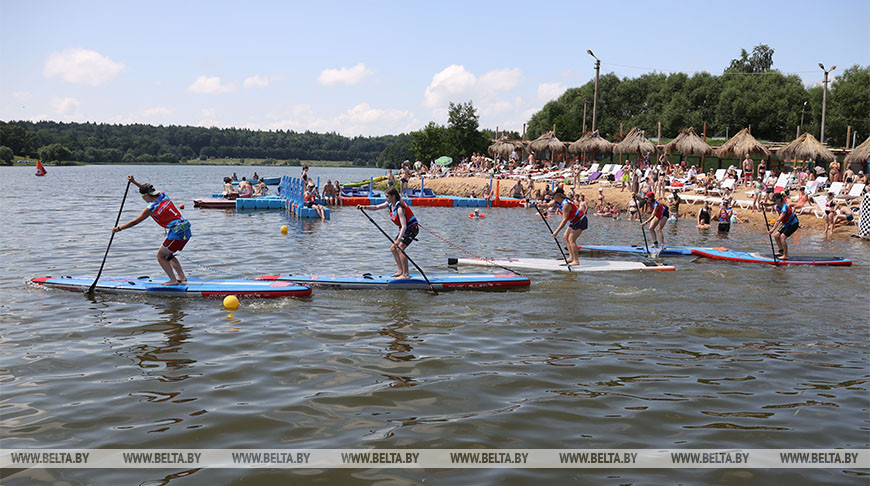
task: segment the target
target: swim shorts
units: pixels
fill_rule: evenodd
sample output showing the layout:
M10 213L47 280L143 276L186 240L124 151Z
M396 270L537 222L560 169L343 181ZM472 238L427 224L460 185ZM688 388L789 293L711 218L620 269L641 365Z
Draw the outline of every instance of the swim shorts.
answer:
M410 245L413 240L415 239L419 232L419 228L416 224L415 226L406 227L405 233L403 238L401 241L406 247Z
M588 227L588 220L586 216L584 215L580 220L576 222L569 225L569 228L573 230L586 230Z
M175 240L171 240L167 238L162 244L163 247L167 248L170 252L174 253L182 250L189 240L189 238L182 240L179 239Z
M791 236L798 228L799 230L799 223L794 223L792 224L783 226L777 231L787 237Z

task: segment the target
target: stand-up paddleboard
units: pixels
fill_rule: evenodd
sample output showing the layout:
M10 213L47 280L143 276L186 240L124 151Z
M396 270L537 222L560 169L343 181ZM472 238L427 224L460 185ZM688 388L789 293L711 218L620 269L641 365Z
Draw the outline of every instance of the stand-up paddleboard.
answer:
M805 265L828 266L852 266L851 260L839 257L831 256L790 256L788 260L784 260L777 258L775 262L772 255L728 250L708 249L696 249L691 252L698 256L719 260L777 265Z
M96 291L111 293L123 293L152 295L170 297L222 297L230 295L258 298L299 297L311 295L311 287L281 281L271 282L238 279L228 280L205 280L197 278L189 278L186 284L162 285L168 278L130 277L101 277L95 287ZM66 277L39 277L31 279L32 283L47 287L86 292L94 282L94 276Z
M600 245L577 245L581 251L615 253L646 254L646 247L638 245L624 246ZM659 256L687 256L692 255L692 250L728 250L724 248L696 247L688 246L666 246L659 251Z
M377 288L411 290L431 290L425 279L419 274L411 274L409 279L399 279L394 277L365 274L357 276L327 275L291 275L282 275L263 276L255 278L259 280L286 281L320 288L343 289L358 289ZM429 281L436 290L500 290L530 286L530 281L528 277L512 274L503 275L489 274L440 274L438 275L427 275Z
M467 265L494 266L514 269L574 272L602 272L647 270L670 271L676 270L673 266L658 265L654 263L631 261L610 261L594 259L581 259L579 265L572 265L569 270L564 260L555 260L535 258L500 258L490 259L468 258L448 258L448 265Z

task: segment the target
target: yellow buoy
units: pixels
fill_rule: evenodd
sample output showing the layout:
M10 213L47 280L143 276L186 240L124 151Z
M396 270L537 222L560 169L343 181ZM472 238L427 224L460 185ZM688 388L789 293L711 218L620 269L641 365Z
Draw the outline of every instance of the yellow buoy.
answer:
M282 225L280 229L282 235L286 235L288 232L288 226L284 225Z
M239 308L239 301L237 297L233 295L227 295L223 300L223 304L226 310L235 310Z

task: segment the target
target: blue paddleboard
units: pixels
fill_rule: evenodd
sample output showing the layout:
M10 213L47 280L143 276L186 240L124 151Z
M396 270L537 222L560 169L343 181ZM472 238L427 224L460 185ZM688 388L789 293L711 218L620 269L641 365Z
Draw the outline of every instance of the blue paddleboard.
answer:
M753 253L727 250L711 249L696 249L691 252L695 255L713 259L740 262L783 265L804 265L827 266L852 266L851 260L835 256L790 256L788 260L775 259L769 254Z
M644 246L637 245L625 246L599 245L578 245L578 248L582 251L615 253L646 254L647 250ZM711 250L714 248L702 247L680 246L666 246L660 251L659 256L685 256L692 255L693 250ZM718 248L716 249L724 250L724 248Z
M365 274L356 276L334 275L277 275L257 277L257 280L287 281L309 286L336 289L355 289L378 288L410 290L430 290L429 283L419 274L411 274L409 279L400 279L393 277ZM429 281L436 290L495 290L530 286L530 281L528 277L512 274L501 275L493 274L457 274L449 274L427 275Z
M186 284L161 285L169 280L165 278L133 277L101 277L95 287L95 291L111 293L136 293L169 297L222 297L230 295L260 298L272 298L292 296L307 296L311 294L310 287L295 284L291 282L276 281L272 282L239 279L225 280L205 280L197 278L189 278ZM65 277L39 277L31 279L31 283L45 287L86 292L94 282L95 276Z

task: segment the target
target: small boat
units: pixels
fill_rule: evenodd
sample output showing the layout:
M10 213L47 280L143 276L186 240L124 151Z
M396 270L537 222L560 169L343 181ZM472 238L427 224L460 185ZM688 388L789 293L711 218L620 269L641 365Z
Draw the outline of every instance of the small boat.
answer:
M497 258L491 259L469 258L448 258L448 265L471 265L500 267L512 269L573 272L579 273L648 270L659 271L674 271L675 267L662 265L652 262L626 261L609 261L594 259L581 259L579 265L571 265L570 270L564 260L555 260L536 258Z
M311 288L291 282L277 281L272 282L240 279L218 280L208 280L190 277L186 283L174 285L162 285L169 279L144 277L101 277L93 290L108 293L140 294L167 297L222 297L230 295L257 298L302 297L311 295ZM33 284L52 288L84 292L90 288L94 281L95 276L84 276L76 277L64 276L62 277L38 277L31 280Z
M236 208L236 203L234 199L210 198L204 198L200 199L194 199L194 207L205 208L209 208L232 209Z

